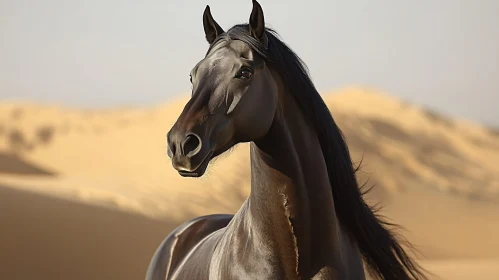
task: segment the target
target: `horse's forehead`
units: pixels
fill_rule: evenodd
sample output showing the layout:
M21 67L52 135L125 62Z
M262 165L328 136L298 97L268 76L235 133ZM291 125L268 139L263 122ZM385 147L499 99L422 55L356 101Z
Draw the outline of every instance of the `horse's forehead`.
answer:
M247 44L242 41L238 40L234 40L229 42L229 46L227 46L231 49L239 56L245 57L245 58L249 59L252 57L250 57L252 53L251 49Z
M219 48L209 53L205 60L205 64L212 65L212 66L219 63L221 61L225 59L226 60L233 59L237 58L234 52L231 48Z
M247 59L251 59L251 51L248 45L241 41L237 40L232 40L230 41L223 41L214 46L210 52L206 57L205 60L211 64L223 59L227 59L228 60L233 59L237 59L243 57Z

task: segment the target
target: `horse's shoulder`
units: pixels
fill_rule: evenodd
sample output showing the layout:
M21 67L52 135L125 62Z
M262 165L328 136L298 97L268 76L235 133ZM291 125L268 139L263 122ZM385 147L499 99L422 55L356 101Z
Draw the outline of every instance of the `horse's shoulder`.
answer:
M211 215L202 216L191 219L179 226L166 237L157 249L152 258L149 264L146 275L146 280L165 280L168 274L169 276L194 246L205 237L215 231L224 227L229 223L233 216L234 215L222 214L213 214Z

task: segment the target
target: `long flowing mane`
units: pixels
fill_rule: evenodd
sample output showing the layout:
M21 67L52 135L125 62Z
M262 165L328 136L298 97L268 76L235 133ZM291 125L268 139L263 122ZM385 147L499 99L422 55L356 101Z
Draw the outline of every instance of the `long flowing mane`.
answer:
M329 110L309 77L308 70L302 60L284 43L279 39L277 33L270 28L266 28L265 33L268 39L268 46L264 45L249 34L249 27L246 23L233 27L218 37L212 45L221 40L240 40L246 43L266 60L269 67L277 71L281 76L289 94L296 98L304 114L315 127L327 167L336 212L340 222L350 235L356 240L364 260L373 276L383 279L426 279L421 268L409 257L394 233L388 227L396 226L385 221L377 214L375 209L366 204L362 196L364 194L358 184L355 174L357 170L353 165L348 148L341 131L335 122Z

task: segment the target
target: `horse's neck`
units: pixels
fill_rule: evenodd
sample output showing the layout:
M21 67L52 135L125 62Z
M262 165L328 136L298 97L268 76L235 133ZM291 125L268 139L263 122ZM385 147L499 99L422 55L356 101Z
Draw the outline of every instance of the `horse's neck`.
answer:
M333 199L324 159L316 132L309 124L294 101L289 99L282 102L281 111L277 114L274 123L265 137L251 144L251 158L252 180L251 193L248 201L249 215L251 215L254 234L261 235L262 240L270 240L272 249L277 252L288 267L300 273L314 271L319 268L329 265L332 259L332 253L338 250L340 234L337 220L335 216Z

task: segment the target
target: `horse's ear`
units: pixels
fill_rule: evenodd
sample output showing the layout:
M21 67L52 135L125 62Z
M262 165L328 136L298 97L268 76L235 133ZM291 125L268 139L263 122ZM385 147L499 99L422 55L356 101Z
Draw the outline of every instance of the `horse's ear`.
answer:
M207 40L209 44L212 44L217 37L219 35L223 33L224 33L224 31L212 17L209 5L207 5L203 14L203 24L206 37L206 41Z
M263 11L261 6L260 5L256 0L252 0L253 6L249 21L249 31L252 36L259 40L265 39L264 38L265 24Z

